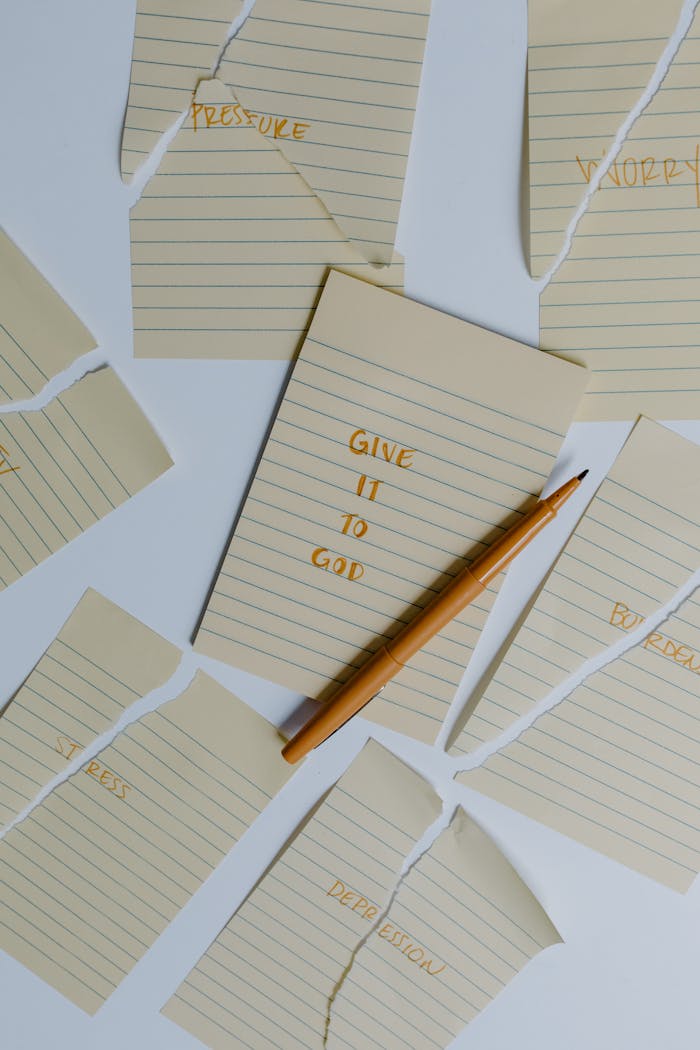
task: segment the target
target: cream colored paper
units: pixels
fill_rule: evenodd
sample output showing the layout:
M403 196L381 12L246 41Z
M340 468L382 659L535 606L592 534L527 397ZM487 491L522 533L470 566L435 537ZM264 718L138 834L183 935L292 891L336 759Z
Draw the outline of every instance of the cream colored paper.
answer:
M27 819L13 828L0 842L3 891L0 897L0 946L88 1013L94 1014L293 772L281 757L277 730L216 682L201 673L181 696L127 728L114 742L54 792Z
M431 0L402 0L398 3L369 4L346 0L320 4L314 0L256 0L253 10L226 49L219 76L229 84L243 106L266 126L271 118L274 136L277 118L288 119L287 127L273 141L317 194L335 220L366 259L380 266L391 263L422 65Z
M507 339L334 271L330 276L280 409L196 639L197 650L314 697L328 698L329 692L445 585L451 576L513 522L544 484L588 377L585 372ZM492 587L422 651L363 712L376 721L429 742L434 741L497 591Z
M151 0L137 0L135 32L128 101L123 128L121 151L121 169L123 177L131 177L150 155L161 136L189 105L199 79L210 74L225 43L232 23L242 10L242 0Z
M293 359L308 325L330 265L375 282L402 289L403 265L398 261L380 271L368 264L333 221L317 196L274 145L257 130L221 80L202 81L187 119L131 214L135 356L148 357Z
M76 359L96 346L93 336L15 244L0 229L0 402L28 399L40 391L48 381L62 371Z
M581 407L580 418L592 420L634 418L639 411L665 419L698 418L700 401L700 257L696 250L700 229L700 138L696 130L697 84L693 72L700 57L700 33L697 16L656 95L633 127L614 166L593 199L576 232L571 253L541 297L540 338L542 348L562 352L592 369L591 385ZM581 150L577 139L571 147Z
M700 725L698 675L700 671L700 604L696 595L642 643L589 678L565 700L534 723L522 736L475 770L459 774L459 781L680 892L687 890L700 868Z
M571 0L528 0L528 96L530 200L530 266L533 277L540 277L549 269L564 244L566 229L585 194L592 167L606 155L623 123L643 93L677 23L683 0L666 0L662 3L641 3L637 0L589 0L584 4Z
M440 801L425 780L371 740L264 876L164 1008L165 1015L215 1050L266 1050L273 1045L322 1050L329 999L361 939L369 933L388 900L406 856L441 809Z
M0 589L6 587L161 475L173 463L142 411L113 371L106 367L83 378L40 410L0 414Z
M611 470L585 512L481 696L473 697L452 734L451 754L461 754L498 735L575 672L584 662L618 641L620 632L635 629L644 618L666 603L700 565L700 447L656 423L643 418L636 425Z
M388 912L372 935L363 943L331 1006L327 1046L329 1050L351 1047L355 1050L425 1050L446 1048L465 1024L478 1014L537 953L561 940L547 914L490 838L459 808L449 826L410 870Z
M129 614L93 590L87 591L57 636L2 713L0 720L0 827L10 822L63 767L117 720L128 706L167 681L177 667L182 652Z

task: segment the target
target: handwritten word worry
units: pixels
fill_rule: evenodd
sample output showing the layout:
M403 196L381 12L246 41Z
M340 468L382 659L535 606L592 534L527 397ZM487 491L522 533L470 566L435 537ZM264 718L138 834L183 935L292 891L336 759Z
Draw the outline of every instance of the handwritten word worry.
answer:
M658 158L654 156L639 157L632 155L616 158L601 180L601 187L633 187L672 186L679 179L690 176L689 183L693 187L696 207L700 208L700 142L695 145L693 159L678 159L670 157ZM588 185L600 163L596 160L586 160L577 154L575 158L584 180Z

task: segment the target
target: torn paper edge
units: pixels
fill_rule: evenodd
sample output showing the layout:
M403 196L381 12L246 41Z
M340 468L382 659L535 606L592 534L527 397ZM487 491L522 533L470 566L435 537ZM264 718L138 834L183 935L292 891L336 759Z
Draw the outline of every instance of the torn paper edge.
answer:
M486 742L469 755L453 758L454 775L476 769L497 753L515 741L543 715L550 711L585 683L587 679L636 647L662 623L675 613L680 607L700 586L700 568L674 594L671 599L646 618L634 631L624 634L621 639L586 661L541 700L536 703L530 711L515 721L495 739Z
M326 1048L331 1029L334 1003L353 967L360 951L385 920L409 872L425 853L429 851L437 839L450 825L458 804L441 798L442 810L438 818L429 825L404 859L393 886L390 891L385 905L376 919L351 951L346 965L342 973L328 999L323 1035L323 1047Z
M0 415L9 415L19 412L33 412L42 410L46 407L57 397L82 380L89 374L105 367L113 367L106 358L103 351L98 347L75 359L70 365L48 381L40 391L28 398L21 400L16 400L0 405Z
M192 653L182 653L180 661L174 673L164 682L129 706L104 732L92 740L84 749L44 786L39 791L32 801L4 827L0 831L0 841L16 826L28 818L53 792L77 773L91 760L111 744L128 727L162 706L182 695L192 682L198 669L195 663Z
M637 120L656 95L690 29L700 0L685 0L675 29L668 41L658 61L645 89L618 129L613 143L594 173L586 188L584 196L567 226L562 247L549 268L543 276L534 282L539 294L543 292L553 279L570 254L578 226L589 208L592 199L604 178L622 149L630 131Z
M125 187L131 191L129 209L133 208L142 195L147 184L155 174L168 148L180 129L189 111L189 103L174 119L172 123L159 137L150 153L129 179L121 177ZM241 9L231 22L221 45L207 75L197 77L191 89L193 98L201 81L217 77L224 55L231 41L247 19L256 0L244 0ZM122 133L128 107L127 98L122 125ZM129 82L129 91L131 86L131 67L130 65ZM120 165L121 163L121 141L120 143Z

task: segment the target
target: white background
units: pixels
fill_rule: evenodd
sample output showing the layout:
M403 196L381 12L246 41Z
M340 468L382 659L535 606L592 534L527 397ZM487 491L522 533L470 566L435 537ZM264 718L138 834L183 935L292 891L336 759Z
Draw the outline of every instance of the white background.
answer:
M128 209L135 193L121 182L118 167L120 132L129 81L134 0L4 0L0 36L2 163L0 167L0 222L84 320L99 341L97 360L113 364L159 430L177 464L171 472L0 596L0 704L6 701L50 642L87 586L95 587L173 641L186 648L286 374L282 363L133 361L132 357ZM683 898L451 782L452 767L443 754L379 729L375 735L427 775L450 804L458 800L493 835L543 903L566 942L541 954L455 1042L468 1050L501 1050L508 1046L545 1050L697 1048L700 1029L700 895L696 886ZM397 246L406 254L408 295L528 342L537 342L537 295L524 264L520 216L526 40L526 0L435 0ZM207 946L312 802L336 779L366 738L369 726L358 718L302 769L95 1017L89 1018L13 960L0 952L0 1047L5 1050L193 1048L201 1044L159 1015L160 1008ZM527 553L509 576L468 678L475 679L573 524L570 512ZM562 479L572 461L591 466L593 482L607 469L629 428L625 423L574 426L565 448L573 453L556 477ZM203 661L209 671L279 725L295 708L299 699L251 676ZM700 425L678 426L700 442Z

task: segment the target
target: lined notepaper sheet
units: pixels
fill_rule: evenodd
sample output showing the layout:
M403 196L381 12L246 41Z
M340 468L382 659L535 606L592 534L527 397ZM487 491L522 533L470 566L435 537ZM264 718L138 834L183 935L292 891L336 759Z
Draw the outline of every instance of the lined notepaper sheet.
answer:
M227 48L219 72L248 112L273 136L275 143L326 205L327 209L365 258L379 266L391 263L414 117L430 11L430 0L393 0L376 5L347 0L326 3L313 0L256 0L253 10ZM286 123L278 134L275 128L283 119Z
M682 0L666 0L662 3L640 3L636 0L589 0L584 4L571 0L528 0L528 98L530 202L530 266L533 277L540 277L549 269L564 244L567 227L584 195L593 170L612 146L619 128L643 93L675 27L682 7Z
M696 250L700 229L700 140L696 126L698 91L696 72L700 58L700 31L697 15L656 95L630 131L617 160L578 226L570 255L541 296L540 339L542 348L562 352L592 369L591 385L581 407L581 419L633 419L639 411L665 419L698 418L700 399L700 255ZM579 152L584 148L577 139L570 145Z
M307 1050L322 1050L329 999L363 937L370 934L397 881L405 857L441 810L440 800L426 781L375 742L370 741L237 911L161 1012L214 1050L268 1050L270 1046L303 1047Z
M700 447L657 423L643 418L637 423L610 472L592 500L481 695L471 699L452 733L451 753L459 755L495 737L556 688L588 660L619 640L620 632L635 629L643 619L665 604L700 566Z
M94 590L87 591L57 636L2 713L0 724L0 827L12 821L50 780L91 742L117 721L127 707L165 682L175 671L182 652Z
M329 279L290 381L196 639L196 649L313 697L324 698L435 595L459 569L509 526L544 484L588 377L584 371L500 336L334 271ZM430 743L435 739L497 592L492 587L444 630L363 711L369 718Z
M185 123L131 214L135 356L150 357L292 359L308 326L329 267L338 267L363 278L401 290L404 265L398 261L380 271L369 265L332 220L321 201L270 140L260 133L221 80L202 81Z
M687 890L700 869L700 723L698 674L700 670L700 604L697 593L643 642L588 679L555 708L541 717L518 739L475 770L459 774L459 781L680 892Z
M127 728L113 743L47 797L45 801L0 841L3 892L0 896L0 946L87 1013L95 1013L293 772L281 757L277 730L216 682L200 673L182 695Z
M464 1025L477 1015L538 952L562 940L541 906L493 842L459 807L449 826L411 868L376 932L363 943L331 1006L327 1050L350 1047L354 1050L439 1050L449 1045Z
M0 402L28 399L40 391L48 381L62 371L77 358L95 348L96 344L92 335L56 292L0 228Z
M121 151L121 169L123 177L131 177L150 155L161 136L189 105L199 79L210 74L225 43L232 23L242 10L242 0L137 0L135 31L128 101L123 128Z
M5 588L158 477L172 465L172 460L141 410L113 371L106 367L81 379L40 410L0 414L0 588Z

